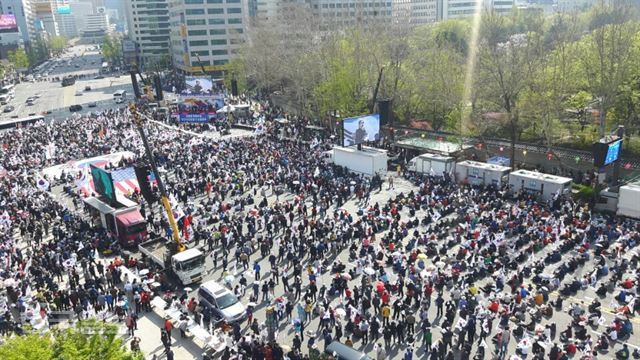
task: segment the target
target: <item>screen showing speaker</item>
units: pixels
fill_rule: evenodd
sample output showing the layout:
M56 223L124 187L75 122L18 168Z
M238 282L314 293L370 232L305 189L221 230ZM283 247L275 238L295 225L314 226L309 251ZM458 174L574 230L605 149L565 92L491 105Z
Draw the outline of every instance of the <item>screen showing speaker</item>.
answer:
M593 154L594 158L594 167L601 167L609 165L615 162L619 159L622 146L622 139L619 138L612 141L601 141L594 144Z
M347 118L343 120L343 145L348 146L357 145L365 142L378 141L380 138L380 114L370 114L372 115L358 116L360 117Z

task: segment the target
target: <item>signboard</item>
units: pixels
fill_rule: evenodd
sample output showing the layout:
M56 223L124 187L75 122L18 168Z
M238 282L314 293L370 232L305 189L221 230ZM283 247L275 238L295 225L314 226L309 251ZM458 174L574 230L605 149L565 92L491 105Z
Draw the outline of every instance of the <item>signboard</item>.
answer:
M210 120L210 116L215 116L215 112L211 115L208 113L187 113L185 114L179 114L178 117L180 123L208 123Z
M3 31L10 30L17 30L17 25L16 18L14 14L0 14L0 31L5 30Z
M50 3L36 3L34 7L35 7L35 12L38 14L51 14L53 13L52 8Z
M61 15L66 15L71 14L71 9L69 5L62 5L57 8L57 13Z
M180 123L208 123L210 119L216 117L217 103L208 99L196 98L186 98L177 104L177 111L172 114L178 118Z
M123 39L122 42L122 49L123 53L135 53L136 51L136 46L135 42L129 39Z

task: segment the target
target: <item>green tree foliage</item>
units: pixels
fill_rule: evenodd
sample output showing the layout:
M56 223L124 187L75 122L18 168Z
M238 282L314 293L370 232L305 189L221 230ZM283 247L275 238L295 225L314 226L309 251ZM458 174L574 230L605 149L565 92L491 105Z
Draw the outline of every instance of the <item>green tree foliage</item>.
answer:
M142 360L143 356L139 354L133 354L127 350L124 341L117 331L117 325L106 324L93 320L79 322L76 327L63 330L55 330L51 333L43 334L32 333L25 336L9 338L0 348L0 359L13 360L80 359L85 360Z
M103 39L101 47L102 56L106 59L112 63L120 63L122 56L122 51L121 40L116 37L107 35Z
M0 358L7 360L29 360L54 359L54 351L51 339L47 336L43 336L39 334L29 334L29 335L11 338L7 342L0 346Z
M29 66L29 59L24 49L20 48L17 49L13 51L9 51L8 55L8 59L11 64L17 69L24 68L28 68Z
M42 62L48 58L49 58L49 53L46 42L40 38L35 39L26 50L30 66L35 66Z
M61 36L55 36L51 38L50 38L48 42L49 43L49 47L52 53L56 54L60 54L63 51L67 45L68 41L65 37Z
M539 142L545 145L587 143L597 136L599 114L605 119L607 132L622 123L633 131L640 131L640 17L636 8L627 2L603 2L582 12L546 15L537 11L516 9L505 15L483 12L476 43L472 44L472 19L449 20L414 28L403 27L399 24L381 28L357 24L350 28L332 28L331 24L318 24L316 18L294 15L295 25L288 26L286 19L251 27L242 51L241 62L234 69L236 79L246 79L247 90L266 95L274 93L292 100L301 114L324 120L336 109L343 117L369 112L379 71L385 69L377 98L392 98L396 121L428 120L435 129L474 135L501 136L516 141L522 140ZM475 68L469 69L469 55L477 53ZM458 122L470 110L470 124ZM469 89L465 89L466 73L473 79Z

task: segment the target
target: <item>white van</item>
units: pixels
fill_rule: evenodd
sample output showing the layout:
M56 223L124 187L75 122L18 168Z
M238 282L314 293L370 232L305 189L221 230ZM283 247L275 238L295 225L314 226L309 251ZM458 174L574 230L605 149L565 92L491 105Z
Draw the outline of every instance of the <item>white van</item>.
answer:
M216 317L224 320L229 323L240 322L246 317L246 308L233 293L226 288L215 281L208 281L201 284L198 291L200 302L200 304L207 307L213 311Z
M115 103L120 104L118 103L123 103L126 99L126 91L124 90L117 90L113 95L113 99Z

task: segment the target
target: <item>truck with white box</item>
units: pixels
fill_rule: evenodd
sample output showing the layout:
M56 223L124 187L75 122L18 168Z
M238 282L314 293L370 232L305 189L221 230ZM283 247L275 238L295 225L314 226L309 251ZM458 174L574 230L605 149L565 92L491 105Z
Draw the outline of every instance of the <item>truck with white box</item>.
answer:
M524 191L538 194L542 200L546 201L551 199L558 195L564 195L570 193L572 185L572 179L528 170L517 170L509 174L509 186L511 191L515 193L519 191Z
M511 169L510 167L468 160L457 162L455 170L456 178L457 182L466 183L473 185L494 185L499 187L508 182L508 175Z
M640 219L640 182L624 185L619 188L619 195L617 207L617 215L624 216L632 218Z
M455 168L456 163L454 158L437 154L426 153L413 158L407 164L407 170L419 173L427 174L435 176L444 176L444 173L451 173Z
M335 146L332 150L324 155L326 159L336 165L345 167L351 171L371 176L375 175L376 173L382 176L386 173L387 167L387 151L363 146L361 151L354 147L345 147Z

